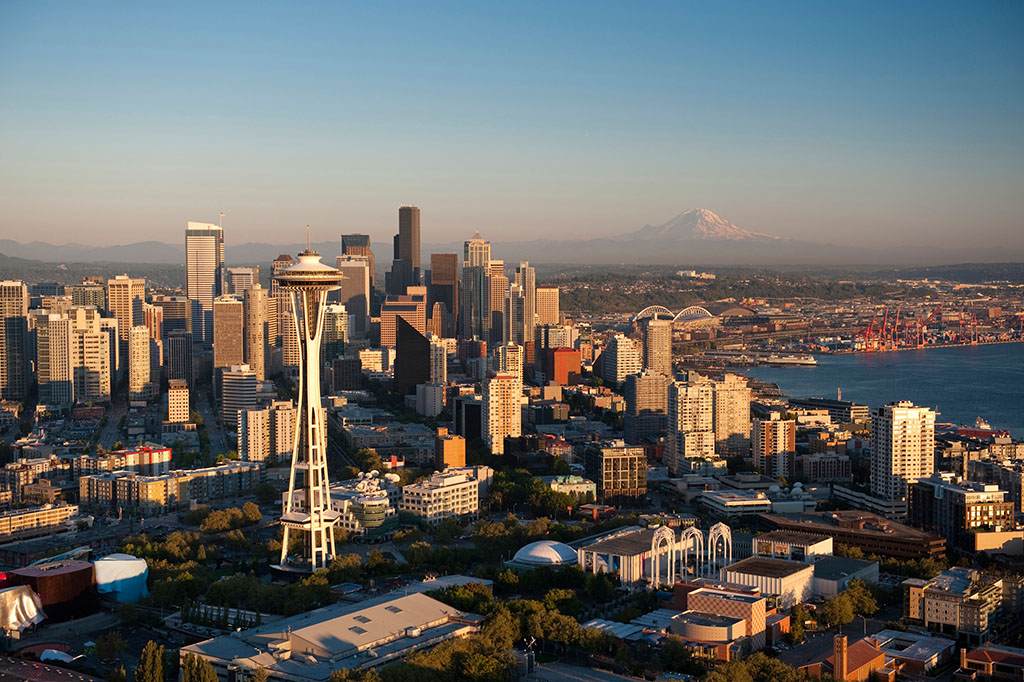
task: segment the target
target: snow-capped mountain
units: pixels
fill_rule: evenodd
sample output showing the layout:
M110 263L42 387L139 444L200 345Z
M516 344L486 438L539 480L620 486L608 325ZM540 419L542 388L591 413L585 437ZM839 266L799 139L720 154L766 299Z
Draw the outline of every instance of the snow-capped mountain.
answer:
M743 241L769 241L780 240L784 238L764 233L754 232L742 229L707 209L695 208L686 211L660 225L648 225L624 237L630 239L677 241L690 240Z

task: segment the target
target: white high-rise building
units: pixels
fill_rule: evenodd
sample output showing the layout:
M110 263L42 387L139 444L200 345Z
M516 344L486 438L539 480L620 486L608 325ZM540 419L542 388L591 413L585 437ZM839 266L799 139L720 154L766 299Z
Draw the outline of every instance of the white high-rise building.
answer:
M320 255L308 248L298 256L298 263L279 271L275 278L280 289L289 295L295 317L291 321L299 347L298 384L300 388L298 410L300 436L292 454L288 491L284 500L281 522L284 531L278 570L293 572L312 572L327 566L335 554L334 530L341 514L332 508L327 463L327 436L324 410L321 405L320 344L328 292L338 289L344 278L340 271L321 262ZM301 555L288 554L294 532L303 538Z
M244 360L255 370L258 380L262 381L266 380L267 372L268 338L268 290L263 289L257 281L254 285L244 290L243 298L244 324Z
M69 409L74 403L75 397L74 392L72 353L72 332L71 321L66 315L45 312L34 316L33 326L35 331L36 367L39 403L61 409Z
M645 370L652 373L662 374L669 377L673 377L672 352L673 322L669 320L651 319L644 324L642 344L643 352L643 365Z
M246 410L255 408L258 402L259 382L253 369L247 364L233 365L221 374L221 410L220 419L222 427L229 431L236 431L238 427L238 414L240 410Z
M609 342L603 353L603 378L606 383L613 384L617 386L622 384L627 376L640 373L643 369L641 353L635 342L631 339L621 334L617 334Z
M226 269L227 289L226 293L238 295L244 295L244 292L259 283L259 267L232 267Z
M168 422L173 423L183 423L189 421L190 411L190 400L188 383L184 380L178 379L169 380L168 391Z
M722 380L713 382L714 392L714 427L717 453L722 456L745 456L751 449L751 416L750 412L751 392L746 378L735 374L726 374Z
M146 282L145 278L132 278L127 275L118 275L113 279L108 280L107 287L108 304L107 309L111 317L117 320L120 337L120 347L122 355L127 355L129 338L132 328L136 326L144 325L145 321L144 309Z
M443 385L447 383L447 350L446 345L436 336L430 338L430 383L439 385Z
M504 454L504 439L508 436L517 437L521 435L521 412L522 380L513 373L499 373L486 381L483 394L482 415L482 432L483 440L493 454Z
M911 401L901 401L880 407L871 416L871 490L873 495L888 500L906 499L908 485L931 475L934 470L934 437L936 413L928 408L915 406Z
M71 326L71 358L75 400L82 402L102 402L110 400L118 339L116 328L116 320L101 317L100 312L93 306L73 306L69 311ZM114 327L113 331L103 324L104 319Z
M280 462L290 459L294 446L295 420L298 413L292 401L275 401L269 406L239 411L238 451L242 460Z
M712 383L696 377L693 381L675 382L669 386L668 399L668 442L665 453L665 460L671 474L676 475L690 472L694 467L694 462L717 459L715 449L715 436L713 414L714 400Z
M154 380L152 373L152 357L151 340L148 328L143 325L130 328L128 344L129 348L128 361L129 383L129 398L133 401L149 401L155 398L158 393L159 382Z
M498 358L498 371L501 373L506 373L514 375L522 385L523 381L524 363L524 347L513 343L506 343L499 347L497 352Z
M203 313L203 341L212 342L212 321L213 301L224 293L224 266L225 260L223 230L219 225L189 221L186 228L185 239L186 265L186 293L188 298L199 302ZM193 334L197 336L196 320L193 320Z

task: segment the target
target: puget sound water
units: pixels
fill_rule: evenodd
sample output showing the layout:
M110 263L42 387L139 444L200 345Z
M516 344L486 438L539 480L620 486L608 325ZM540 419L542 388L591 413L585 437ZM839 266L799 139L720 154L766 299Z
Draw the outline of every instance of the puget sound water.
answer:
M900 351L896 352L834 355L817 355L818 366L754 367L746 374L761 380L777 383L784 394L793 397L836 397L838 388L842 388L842 398L866 405L872 408L897 400L910 400L919 405L931 407L939 412L937 422L973 425L977 417L983 417L995 429L1007 429L1016 439L1024 438L1024 342Z

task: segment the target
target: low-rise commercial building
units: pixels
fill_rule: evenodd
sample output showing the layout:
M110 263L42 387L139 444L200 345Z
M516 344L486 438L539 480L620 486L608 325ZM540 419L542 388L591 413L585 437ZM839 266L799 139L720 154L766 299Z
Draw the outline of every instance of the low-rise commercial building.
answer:
M808 512L788 515L766 514L760 516L760 522L769 528L794 531L832 538L835 544L858 547L866 553L905 559L912 559L943 556L945 552L945 540L935 534L918 530L865 511L844 510L829 512Z
M846 589L853 580L859 579L872 584L877 584L879 580L879 566L877 562L854 559L844 557L828 556L814 562L814 576L813 591L816 598L830 598L835 596Z
M229 462L217 466L191 470L178 470L158 476L146 476L128 471L117 471L84 476L79 479L79 502L82 507L105 511L120 509L127 513L151 515L180 509L193 501L201 503L251 494L263 480L265 470L262 462Z
M959 549L971 552L976 551L978 536L990 533L1001 533L1016 529L1013 502L1006 500L1006 491L1002 490L995 484L963 480L948 472L935 472L931 477L919 480L908 487L911 524L944 537Z
M698 499L715 517L723 517L727 519L734 519L740 516L765 513L772 511L772 502L765 493L758 491L730 490L713 490L703 492Z
M354 604L338 603L244 631L191 644L180 648L181 659L192 653L210 662L220 680L234 679L241 674L247 677L260 668L267 671L269 680L276 682L326 682L332 671L375 668L404 658L414 651L429 648L449 639L466 636L478 631L483 617L460 611L423 594L410 594L406 596L389 595Z
M776 596L779 608L790 608L793 604L810 600L813 595L813 578L814 570L812 566L801 562L757 557L751 557L732 564L721 569L720 579L727 583L759 589L763 594Z
M74 517L78 517L79 509L78 505L48 505L10 510L0 514L0 542L48 535L65 530L72 525Z
M761 557L783 559L808 563L813 563L822 558L832 556L833 552L833 543L832 538L791 531L773 531L754 537L752 545L752 555Z
M473 467L458 469L450 469L434 474L423 482L406 485L402 490L402 498L399 508L402 516L411 522L437 525L449 518L474 520L478 517L480 502L480 482L474 473Z
M985 643L974 649L962 648L960 654L960 667L953 678L958 682L1020 682L1024 677L1024 649L1001 646Z
M903 673L913 675L924 675L952 659L956 649L956 642L950 639L908 632L885 629L871 636L877 646L889 657L898 662Z
M1001 611L1004 597L1002 579L972 569L955 567L941 573L931 580L908 579L903 582L904 594L904 617L943 634L964 638L970 642L980 643L988 639L991 625Z

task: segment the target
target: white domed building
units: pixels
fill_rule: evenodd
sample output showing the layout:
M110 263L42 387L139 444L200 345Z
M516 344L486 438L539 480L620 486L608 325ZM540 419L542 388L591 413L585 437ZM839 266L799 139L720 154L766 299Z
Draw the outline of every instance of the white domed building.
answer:
M517 572L524 572L543 567L555 569L565 566L577 565L578 559L577 551L568 545L560 542L545 540L541 540L526 545L518 550L512 559L505 562L505 566Z

